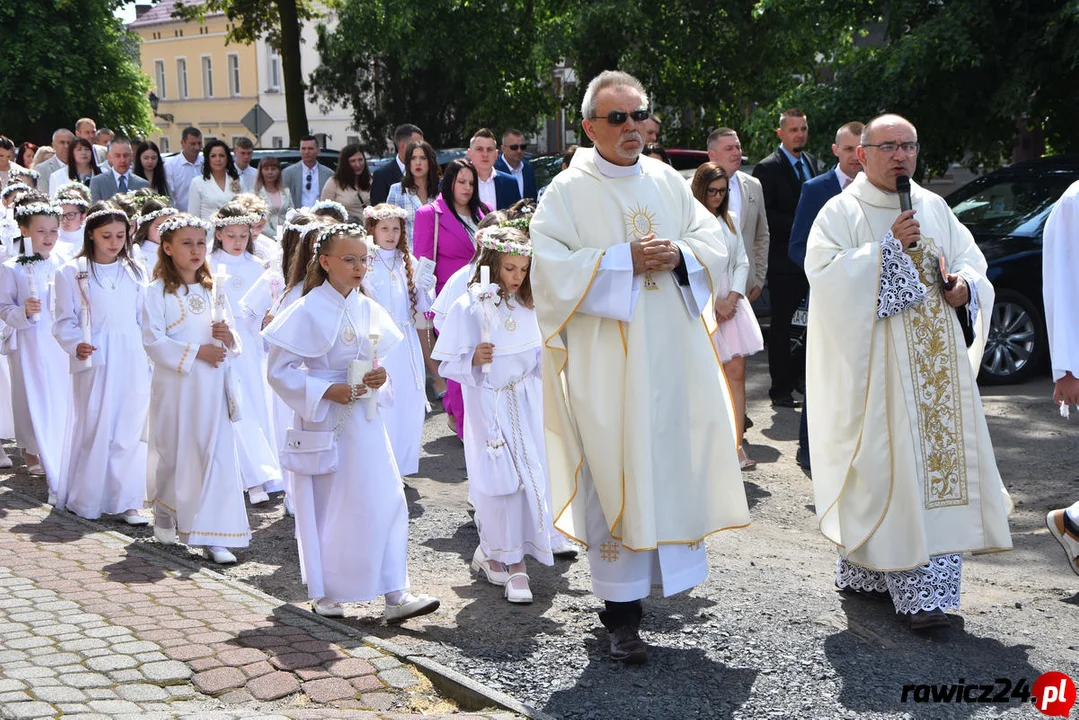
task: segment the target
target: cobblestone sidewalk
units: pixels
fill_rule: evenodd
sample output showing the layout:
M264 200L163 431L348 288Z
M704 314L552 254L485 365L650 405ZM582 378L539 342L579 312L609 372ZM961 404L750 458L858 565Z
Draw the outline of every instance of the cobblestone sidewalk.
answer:
M443 716L497 719L517 717L506 713L460 713L415 668L368 644L260 595L248 593L211 572L191 569L132 545L119 534L97 531L65 513L34 505L0 487L0 718L70 717L83 719L148 720L179 717L206 720L241 718L391 718Z

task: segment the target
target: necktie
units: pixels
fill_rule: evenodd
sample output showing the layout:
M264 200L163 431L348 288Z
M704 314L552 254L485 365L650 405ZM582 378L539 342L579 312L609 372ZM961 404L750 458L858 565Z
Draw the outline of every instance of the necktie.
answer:
M849 183L849 179L843 176L840 180L841 191L845 189L845 188Z
M119 178L119 193L127 193L127 182L126 175L121 175Z
M804 165L803 160L799 159L796 165L800 183L805 183L808 179Z

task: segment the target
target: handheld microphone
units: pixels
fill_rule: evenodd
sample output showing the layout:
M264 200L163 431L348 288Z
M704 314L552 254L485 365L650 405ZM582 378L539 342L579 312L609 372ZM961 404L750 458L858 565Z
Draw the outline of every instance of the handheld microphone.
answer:
M901 212L905 212L912 209L911 192L910 178L905 175L900 175L896 177L896 188L899 198ZM916 247L916 243L911 243L910 248Z

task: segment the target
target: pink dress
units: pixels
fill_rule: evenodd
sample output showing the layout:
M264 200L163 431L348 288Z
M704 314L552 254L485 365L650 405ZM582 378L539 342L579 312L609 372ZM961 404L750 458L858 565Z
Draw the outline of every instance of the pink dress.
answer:
M735 316L730 320L720 323L712 338L721 362L726 363L734 358L752 355L763 349L763 336L751 305L745 296L748 273L748 260L740 232L731 232L721 219L719 224L722 231L718 236L727 246L731 260L726 273L718 279L717 297L726 297L732 287L743 295L737 304ZM736 219L733 224L738 228Z

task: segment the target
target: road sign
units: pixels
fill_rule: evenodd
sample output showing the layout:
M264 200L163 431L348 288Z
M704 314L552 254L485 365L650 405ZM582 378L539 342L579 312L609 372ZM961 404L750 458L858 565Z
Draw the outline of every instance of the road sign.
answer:
M260 105L256 103L240 122L259 139L274 123L273 119Z

